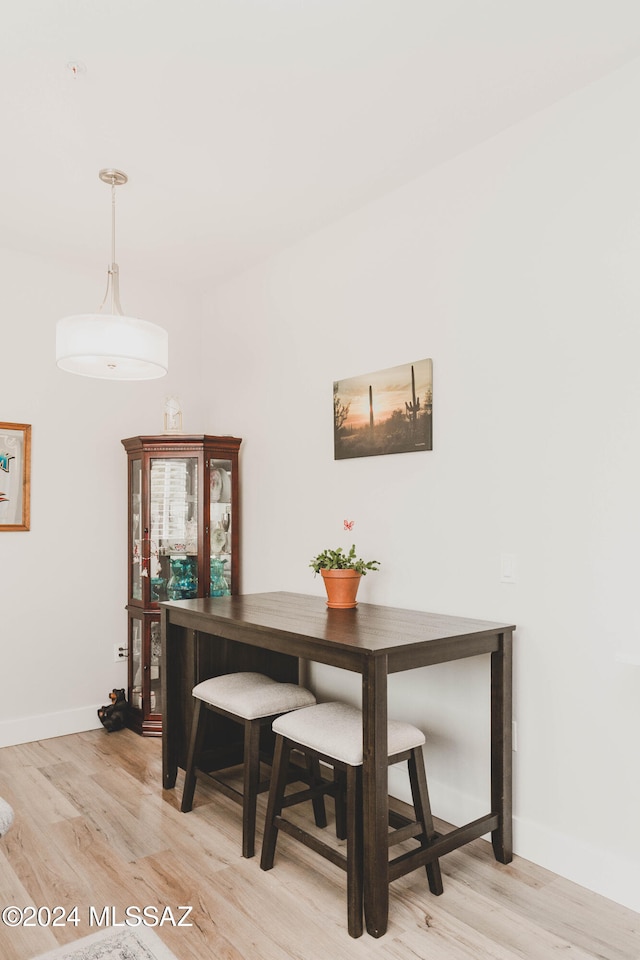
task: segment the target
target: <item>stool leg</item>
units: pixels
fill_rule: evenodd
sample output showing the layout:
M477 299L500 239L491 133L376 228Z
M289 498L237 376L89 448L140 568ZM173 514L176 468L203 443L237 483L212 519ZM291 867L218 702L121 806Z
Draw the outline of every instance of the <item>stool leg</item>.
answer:
M417 821L423 824L424 830L421 840L422 847L426 848L435 837L435 833L428 792L423 752L421 747L412 750L408 764L412 795L415 813ZM439 861L437 859L426 865L426 870L430 891L437 896L443 893L443 885Z
M181 812L188 812L192 810L194 793L196 782L195 768L201 751L206 719L206 711L202 706L202 700L195 699L187 762L185 772L185 777L181 807Z
M260 721L254 720L244 722L244 772L242 808L243 812L242 841L242 856L248 858L254 857L257 800L260 766Z
M265 871L273 868L278 831L276 824L274 819L281 814L285 790L287 782L291 743L277 734L275 746L264 833L260 866Z
M348 933L352 938L359 938L363 933L363 852L362 783L361 767L347 766L346 771L346 800L347 866Z
M322 780L319 761L316 757L312 757L306 754L306 763L309 779L309 784L312 788L322 786ZM327 820L324 799L324 794L320 794L312 799L312 803L316 827L324 828L327 826Z

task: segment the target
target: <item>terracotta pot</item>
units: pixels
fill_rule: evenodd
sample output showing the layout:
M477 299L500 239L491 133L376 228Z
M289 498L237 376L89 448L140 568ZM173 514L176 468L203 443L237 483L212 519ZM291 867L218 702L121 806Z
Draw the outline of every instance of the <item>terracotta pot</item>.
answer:
M321 569L320 572L323 578L327 594L327 606L331 608L338 608L343 609L357 607L356 597L360 580L362 575L355 570L345 569Z

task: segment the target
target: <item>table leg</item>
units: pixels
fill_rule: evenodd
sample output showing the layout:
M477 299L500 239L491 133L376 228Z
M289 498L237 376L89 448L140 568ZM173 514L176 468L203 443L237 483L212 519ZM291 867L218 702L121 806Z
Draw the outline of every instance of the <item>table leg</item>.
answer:
M492 812L499 814L499 827L492 833L492 843L495 857L499 862L508 863L512 860L512 685L512 638L511 631L506 631L500 638L499 650L491 654L491 794Z
M161 615L162 669L163 718L162 753L163 768L162 772L163 786L166 790L174 787L177 779L177 756L175 704L176 704L178 679L177 672L174 668L174 650L175 642L172 635L172 629L166 609L162 609Z
M389 899L388 860L388 759L387 736L387 657L378 657L367 660L363 673L362 684L363 720L363 825L364 912L366 925L369 934L377 938L382 936L387 930Z

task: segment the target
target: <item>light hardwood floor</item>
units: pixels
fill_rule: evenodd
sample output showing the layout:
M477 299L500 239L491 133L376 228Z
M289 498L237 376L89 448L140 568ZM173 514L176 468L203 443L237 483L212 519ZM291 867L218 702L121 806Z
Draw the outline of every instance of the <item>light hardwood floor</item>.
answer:
M10 928L0 922L0 957L4 960L30 960L40 953L97 931L96 921L104 906L115 907L114 919L121 922L127 906L170 907L176 922L183 906L192 906L191 927L172 927L169 921L155 930L180 960L348 960L371 957L386 960L548 960L557 956L574 960L640 960L640 916L517 857L508 867L495 863L488 842L480 840L443 858L444 895L430 896L424 871L416 872L392 884L389 928L385 938L352 940L346 932L345 874L283 835L279 840L274 869L267 874L259 869L259 856L249 861L240 856L240 809L199 783L193 813L179 813L182 773L175 791L161 790L161 743L126 731L109 734L102 730L0 749L0 793L16 810L16 823L0 843L0 908L8 905L77 908L78 926ZM260 797L259 821L267 800Z

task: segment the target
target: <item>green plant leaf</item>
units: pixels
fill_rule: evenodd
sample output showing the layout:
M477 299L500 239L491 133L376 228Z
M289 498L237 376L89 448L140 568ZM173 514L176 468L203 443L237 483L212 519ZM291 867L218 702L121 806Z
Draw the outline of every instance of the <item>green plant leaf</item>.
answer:
M349 569L357 571L364 576L369 570L378 570L380 563L376 560L366 561L356 556L355 545L352 545L348 553L345 553L341 547L334 549L325 549L312 559L309 565L316 574L322 569Z

